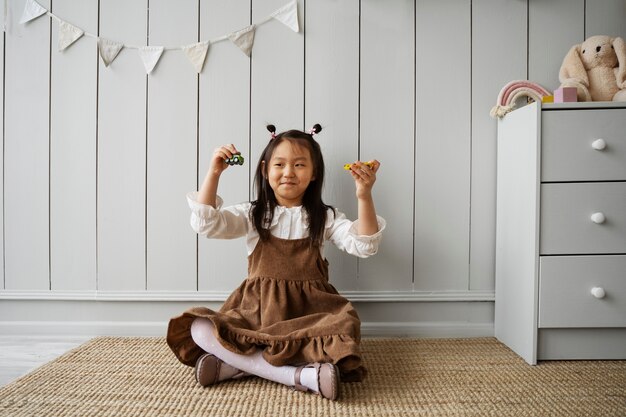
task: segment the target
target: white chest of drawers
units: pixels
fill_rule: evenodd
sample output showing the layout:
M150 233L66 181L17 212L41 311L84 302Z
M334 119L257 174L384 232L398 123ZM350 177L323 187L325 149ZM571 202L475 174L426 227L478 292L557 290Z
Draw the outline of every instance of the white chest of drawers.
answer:
M542 105L534 103L513 111L498 122L495 336L532 365L538 360L561 359L626 359L626 103L577 103Z

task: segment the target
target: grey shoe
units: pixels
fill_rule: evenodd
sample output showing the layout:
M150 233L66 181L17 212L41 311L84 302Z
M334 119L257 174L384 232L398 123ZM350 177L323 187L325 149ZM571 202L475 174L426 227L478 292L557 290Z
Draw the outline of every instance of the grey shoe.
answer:
M229 365L210 353L206 353L199 357L196 363L194 372L196 380L201 386L206 387L227 379L237 379L250 375ZM229 377L225 375L234 375Z
M295 376L295 389L306 392L312 392L330 400L336 400L339 395L340 373L338 368L336 365L329 363L314 363L302 366L297 368ZM301 373L304 368L313 368L316 370L318 381L319 392L313 391L302 385L300 379Z

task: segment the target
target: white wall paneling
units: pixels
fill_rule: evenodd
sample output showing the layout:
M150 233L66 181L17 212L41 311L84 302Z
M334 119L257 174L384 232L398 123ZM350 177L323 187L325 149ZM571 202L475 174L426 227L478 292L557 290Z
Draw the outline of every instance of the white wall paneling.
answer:
M98 58L92 39L81 38L71 47L63 51L58 48L58 23L53 21L51 50L50 107L50 281L52 290L80 290L96 288L96 168L97 72ZM98 26L98 0L77 2L70 0L55 0L51 11L70 22L80 23L85 31L96 33Z
M360 116L359 157L364 160L377 159L381 161L381 166L373 192L378 213L389 220L386 232L392 239L384 239L379 250L387 255L359 261L359 289L412 290L413 208L413 178L414 128L415 74L414 3L406 0L383 2L363 0L361 4Z
M471 102L471 165L469 290L493 290L494 284L495 257L496 175L496 133L493 120L489 115L489 111L495 103L500 89L511 80L526 79L527 61L527 44L526 39L527 3L516 0L481 0L472 2L472 38L471 51L472 55ZM494 66L494 59L497 55L499 64ZM499 16L494 20L493 15Z
M444 289L467 289L469 272L470 155L471 61L470 2L466 0L447 1L442 3L424 0L417 2L416 43L416 114L415 225L415 287L421 290Z
M323 130L317 138L324 154L326 169L324 201L352 218L356 217L355 185L351 175L342 168L345 163L352 162L358 158L359 136L359 0L354 0L338 2L329 0L307 2L305 12L307 32L305 38L306 63L305 80L305 125L307 129L318 122L322 124ZM330 264L330 280L340 290L357 289L357 259L340 252L330 243L325 251ZM342 38L342 42L335 41Z
M146 121L147 77L137 51L124 48L108 68L99 60L98 133L98 206L97 211L98 233L98 290L137 290L146 288ZM100 0L100 36L132 45L147 45L147 1Z
M582 42L585 38L585 5L593 2L582 0L567 0L537 1L529 0L529 7L528 40L529 44L528 59L528 79L541 85L550 91L559 87L558 73L563 59L573 45Z
M0 290L5 288L4 259L4 209L0 213L0 236L3 236L0 240ZM0 149L0 207L4 207L4 145ZM3 32L2 41L0 44L0 57L2 57L2 65L0 65L0 79L4 80L4 48L6 36ZM0 132L2 132L2 140L4 144L4 116L0 120ZM0 11L0 21L5 22L5 12L4 7ZM0 114L4 115L4 100L0 100ZM0 93L4 98L4 81L0 85Z
M18 24L25 2L20 0L7 0L13 12L5 48L5 101L4 170L4 233L5 285L7 289L50 289L49 262L49 116L50 72L50 37L51 19L45 16L24 25ZM41 1L42 6L49 7L49 1Z
M196 239L189 227L189 209L184 199L185 193L196 188L196 168L198 100L197 74L182 51L164 51L159 62L148 79L147 110L147 186L146 192L147 200L146 218L147 288L151 290L191 290L197 288L196 262ZM197 42L198 32L198 0L171 1L165 0L150 0L149 17L149 45L172 46L187 45Z
M536 0L393 0L299 1L300 34L273 19L258 27L251 58L227 40L211 44L203 71L197 75L181 50L165 52L152 74L148 76L136 49L124 48L108 69L98 57L95 38L84 37L64 52L57 51L58 24L45 15L25 25L18 24L26 0L8 0L9 17L0 54L3 58L1 177L2 219L0 306L4 328L16 329L18 322L47 320L39 313L20 319L23 308L55 306L58 311L48 319L62 323L76 306L93 310L74 328L83 331L116 308L151 312L153 319L139 314L103 329L160 329L166 317L191 304L218 303L246 276L246 242L198 239L189 226L185 194L203 182L214 148L234 142L246 158L246 165L229 168L222 177L219 192L227 206L253 198L251 179L261 150L270 138L264 126L270 121L280 130L324 125L318 138L326 160L325 200L353 218L357 216L353 179L341 168L345 162L378 158L382 163L374 193L378 213L389 221L378 255L362 261L328 247L332 283L357 304L371 331L382 332L385 325L399 333L424 334L410 329L435 328L441 316L442 334L463 328L463 311L472 330L489 328L493 311L496 198L496 122L488 115L502 86L514 79L529 79L549 89L557 88L559 66L570 47L595 33L626 37L626 7L623 1ZM178 2L163 0L38 0L62 18L87 31L129 45L179 46L216 38L265 19L288 0L186 0Z
M218 193L224 200L225 206L249 200L249 186L250 170L254 170L256 163L250 151L250 59L229 41L215 43L210 46L204 69L199 79L199 141L198 188L205 178L214 149L224 144L233 143L241 152L245 159L244 166L234 166L227 169L221 177ZM241 239L220 241L198 237L198 287L200 291L222 291L231 290L246 276L247 266L245 243ZM251 6L249 0L222 0L213 2L200 1L200 40L211 39L245 27L251 23ZM258 124L254 128L261 133L264 127ZM193 235L191 228L187 225L187 230ZM185 221L190 217L186 214Z

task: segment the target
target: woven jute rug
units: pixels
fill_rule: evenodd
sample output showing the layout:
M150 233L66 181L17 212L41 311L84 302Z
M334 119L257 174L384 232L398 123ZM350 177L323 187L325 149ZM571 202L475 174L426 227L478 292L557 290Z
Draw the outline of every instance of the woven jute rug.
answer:
M253 377L202 388L196 384L191 368L178 363L162 338L97 338L0 389L0 416L151 416L499 416L581 416L626 417L626 361L574 361L544 362L531 367L493 338L463 339L365 339L362 345L369 376L363 383L342 383L340 400L334 402Z

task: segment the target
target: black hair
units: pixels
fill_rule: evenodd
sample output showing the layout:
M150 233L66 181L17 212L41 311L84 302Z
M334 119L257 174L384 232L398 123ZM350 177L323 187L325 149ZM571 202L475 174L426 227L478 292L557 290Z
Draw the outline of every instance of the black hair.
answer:
M267 176L268 165L276 147L284 141L299 145L309 150L313 164L313 175L315 179L310 182L303 196L302 204L308 219L309 237L313 245L321 245L324 240L324 230L329 208L334 211L333 207L324 203L322 199L322 193L325 167L321 150L317 141L313 138L313 134L321 132L322 128L318 123L313 126L311 133L307 133L299 130L289 130L275 135L276 127L270 124L266 127L272 134L272 138L262 152L256 169L255 178L256 199L252 203L250 214L251 220L259 234L261 240L269 240L270 233L269 228L272 222L275 209L278 204L274 192L270 186Z

